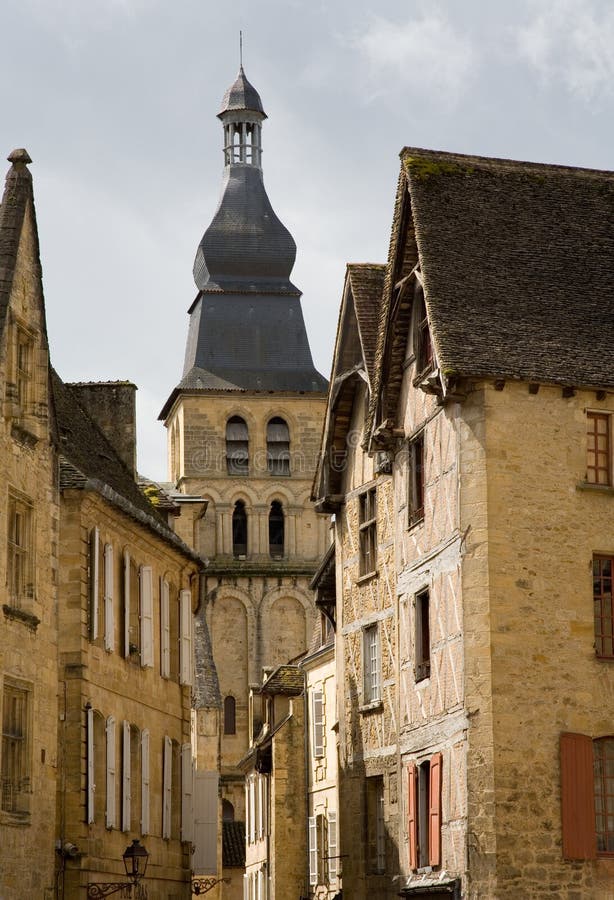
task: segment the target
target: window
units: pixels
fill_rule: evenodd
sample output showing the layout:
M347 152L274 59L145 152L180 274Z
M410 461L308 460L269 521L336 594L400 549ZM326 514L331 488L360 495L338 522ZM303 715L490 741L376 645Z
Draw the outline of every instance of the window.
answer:
M593 590L594 612L595 642L596 655L601 658L614 658L614 609L612 601L612 576L614 561L614 557L597 556L593 557Z
M313 746L313 756L321 759L324 755L324 695L322 690L315 690L312 695L312 712L313 732L312 736Z
M416 358L416 370L419 375L433 368L434 358L433 348L423 289L418 280L416 279L414 295L414 351Z
M180 683L183 685L192 685L193 681L193 630L192 607L192 596L190 590L185 589L180 592L179 602L180 610L179 616L180 620Z
M86 709L86 743L87 783L86 816L87 823L101 822L105 813L106 794L105 790L106 768L106 721L100 712L94 710L88 705Z
M2 782L1 805L2 810L10 813L29 814L30 784L29 715L29 704L30 691L5 679L2 697L2 727L1 770Z
M141 566L139 572L140 610L140 635L141 667L153 667L154 663L153 638L153 583L152 568L148 566Z
M234 506L232 522L233 554L235 558L245 558L247 554L247 515L245 507L245 503L241 500L237 500Z
M17 403L19 407L19 414L24 415L31 409L33 400L34 342L32 336L19 326L16 331L15 366L15 382Z
M386 858L384 804L384 785L383 776L373 776L366 779L366 806L367 846L368 856L367 860L368 870L373 873L383 873L385 869Z
M377 623L365 628L363 634L363 687L364 703L367 704L376 702L380 700L380 660L378 626Z
M377 532L376 509L376 489L372 488L360 495L359 499L359 576L374 574L376 570L376 540Z
M323 812L309 818L309 880L310 886L325 885L329 883L330 872L329 867L329 837L330 833L329 822ZM334 835L336 841L336 830Z
M232 735L236 734L236 702L234 696L229 695L224 698L224 735Z
M614 737L606 736L593 740L590 736L573 733L562 733L560 739L561 781L561 809L563 848L563 858L580 860L595 859L597 855L614 856L614 817L611 812L614 807Z
M281 417L275 417L270 420L267 426L267 462L268 470L271 475L282 476L290 476L289 443L290 442L289 431L287 423Z
M415 680L420 681L430 676L430 613L429 590L425 589L416 595L415 602Z
M420 765L412 763L408 766L408 818L409 860L410 868L414 870L428 866L439 866L441 862L441 804L442 782L442 753L436 753L428 760L423 761Z
M240 416L234 416L228 420L226 427L226 450L227 472L231 475L247 475L249 470L248 439L248 430L246 422Z
M10 603L17 607L24 607L26 599L32 599L34 595L33 576L32 525L32 504L25 498L9 493L8 504L8 532L7 565L8 597Z
M269 514L269 548L270 556L275 559L281 559L284 555L284 515L282 505L279 501L272 501Z
M610 414L587 412L587 454L586 479L588 483L602 485L612 485L610 437Z
M225 797L222 801L222 818L223 822L234 822L235 818L235 812L233 804L228 800Z
M424 519L424 432L409 443L408 448L408 523L410 527Z

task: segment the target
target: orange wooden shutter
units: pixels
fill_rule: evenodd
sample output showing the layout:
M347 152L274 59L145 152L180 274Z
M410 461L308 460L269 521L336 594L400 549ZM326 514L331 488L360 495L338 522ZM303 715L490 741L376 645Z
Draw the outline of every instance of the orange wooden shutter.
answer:
M563 855L564 859L596 859L596 843L593 756L593 744L591 738L583 734L562 733L560 740L561 764L561 796Z
M429 810L429 865L436 866L441 865L441 806L442 784L442 753L435 753L430 760Z
M410 763L407 770L408 778L408 827L409 849L409 867L413 870L417 869L418 858L417 809L417 767L414 763Z

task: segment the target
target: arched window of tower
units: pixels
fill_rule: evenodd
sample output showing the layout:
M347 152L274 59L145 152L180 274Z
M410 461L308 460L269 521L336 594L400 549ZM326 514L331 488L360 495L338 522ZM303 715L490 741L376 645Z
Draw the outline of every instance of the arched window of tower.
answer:
M281 559L284 555L284 515L282 506L279 501L272 501L269 515L269 549L271 558Z
M224 798L222 801L222 817L224 822L234 822L235 813L233 804L228 800Z
M227 471L229 475L247 475L249 470L248 441L248 430L246 422L240 416L233 416L228 421L226 427L226 449Z
M227 695L224 700L224 735L234 735L236 732L236 703L235 698L231 695Z
M282 476L290 476L290 459L289 452L290 438L288 424L280 417L274 417L269 422L267 426L267 462L268 470L271 475Z
M239 500L235 503L232 520L233 554L235 558L245 558L247 554L247 515L244 502Z

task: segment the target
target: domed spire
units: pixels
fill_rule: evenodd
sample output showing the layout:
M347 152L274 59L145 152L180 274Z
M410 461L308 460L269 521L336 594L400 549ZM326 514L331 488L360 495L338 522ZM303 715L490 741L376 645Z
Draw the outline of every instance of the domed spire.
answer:
M250 111L259 113L264 119L266 116L259 94L247 79L242 65L241 64L236 80L225 92L218 117L223 119L224 114L230 111Z

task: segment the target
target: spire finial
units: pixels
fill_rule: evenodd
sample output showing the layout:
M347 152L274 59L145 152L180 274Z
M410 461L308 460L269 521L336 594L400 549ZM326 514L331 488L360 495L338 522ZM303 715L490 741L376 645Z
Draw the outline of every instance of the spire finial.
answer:
M241 70L243 68L242 63L242 55L243 45L242 30L240 30L240 66Z

